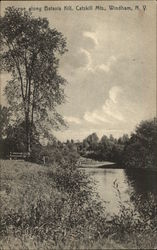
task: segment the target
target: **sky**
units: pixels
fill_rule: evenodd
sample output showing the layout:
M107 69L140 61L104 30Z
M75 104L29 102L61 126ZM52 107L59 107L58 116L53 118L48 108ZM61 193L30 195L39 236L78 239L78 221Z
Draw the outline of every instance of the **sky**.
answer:
M146 12L142 11L142 6L145 2L127 2L127 6L131 6L133 11L109 11L109 5L120 6L125 4L122 2L104 2L103 6L108 10L104 11L77 11L75 6L89 6L102 5L102 2L60 2L43 2L37 1L23 2L3 2L1 11L3 12L7 5L13 5L17 7L36 8L33 12L33 16L38 16L47 17L51 27L55 28L66 36L68 52L60 58L60 74L66 79L68 83L65 87L66 103L58 107L58 111L62 114L68 125L67 129L63 128L58 132L52 131L59 140L64 141L68 139L81 140L95 131L100 138L103 135L119 137L126 133L130 134L140 122L142 120L153 118L156 113L156 58L155 5L151 2L146 2ZM61 7L62 11L45 11L43 6L54 7ZM2 89L8 77L8 74L1 75ZM68 6L71 5L74 11L63 11L64 5ZM140 10L135 12L134 8L138 3ZM5 101L3 96L2 101Z

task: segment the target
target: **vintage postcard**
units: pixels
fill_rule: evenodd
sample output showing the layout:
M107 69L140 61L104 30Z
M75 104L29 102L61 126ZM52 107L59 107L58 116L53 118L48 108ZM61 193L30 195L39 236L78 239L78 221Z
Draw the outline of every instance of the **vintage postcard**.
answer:
M157 126L156 103L156 86L157 4L155 0L141 0L63 1L1 1L0 31L0 57L1 63L0 80L1 84L0 103L0 118L1 198L1 249L26 249L30 250L43 249L152 249L157 249Z

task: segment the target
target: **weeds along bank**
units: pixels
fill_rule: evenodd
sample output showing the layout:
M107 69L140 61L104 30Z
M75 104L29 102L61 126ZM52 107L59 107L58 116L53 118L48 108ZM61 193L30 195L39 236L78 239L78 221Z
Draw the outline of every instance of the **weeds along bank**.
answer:
M93 181L87 175L76 168L74 160L69 161L66 159L59 163L48 166L43 166L26 162L14 161L1 161L1 208L1 249L36 249L104 249L143 248L152 249L157 246L157 209L152 197L151 204L143 204L139 197L133 197L137 205L134 209L126 209L125 204L121 204L121 210L118 216L114 216L109 221L104 208L93 189ZM141 206L140 217L138 207Z
M92 197L91 181L86 176L78 171L73 163L69 164L66 162L60 166L54 166L44 167L34 164L16 161L2 161L2 187L1 191L2 197L1 209L2 213L1 228L2 242L3 248L9 244L12 246L12 240L18 239L18 244L29 245L29 242L33 244L38 244L42 249L48 247L57 247L69 244L73 248L73 244L78 245L80 242L88 244L99 237L99 233L102 229L106 219L101 205L96 202Z

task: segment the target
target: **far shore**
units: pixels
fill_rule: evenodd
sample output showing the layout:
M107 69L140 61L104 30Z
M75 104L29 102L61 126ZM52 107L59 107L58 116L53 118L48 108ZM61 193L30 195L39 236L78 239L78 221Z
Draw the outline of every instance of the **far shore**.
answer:
M111 168L116 167L116 163L108 161L98 161L83 157L80 157L80 158L77 164L78 164L79 167L84 168L105 168L109 167Z
M138 168L124 167L118 166L115 162L105 161L98 161L90 159L91 158L80 157L80 158L77 164L78 164L79 168L99 168L104 169L102 168L107 169L120 169L133 170L140 171L142 170L152 172L157 172L157 169L155 168L150 168L152 167L146 168L142 168L136 167Z
M91 165L86 164L82 164L78 167L85 168L117 168L116 164L111 162L105 162L98 164L98 163L94 165L95 164Z

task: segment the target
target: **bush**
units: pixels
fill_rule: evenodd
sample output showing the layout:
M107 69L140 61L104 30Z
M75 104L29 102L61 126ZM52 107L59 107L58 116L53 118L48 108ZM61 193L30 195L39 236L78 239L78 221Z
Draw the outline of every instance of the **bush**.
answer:
M127 246L128 248L143 249L156 249L157 245L157 204L155 200L155 197L150 194L148 201L142 198L143 197L132 192L130 202L122 202L120 192L116 184L115 188L119 197L119 201L120 209L118 215L114 215L111 220L111 224L110 233L113 237L112 238L114 241L119 242L124 246Z

